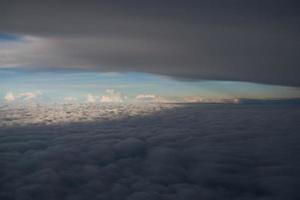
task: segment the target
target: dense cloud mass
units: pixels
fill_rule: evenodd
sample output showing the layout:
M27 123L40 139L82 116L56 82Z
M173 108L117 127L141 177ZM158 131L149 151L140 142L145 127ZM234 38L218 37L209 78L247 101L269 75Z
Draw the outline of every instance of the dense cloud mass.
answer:
M242 1L232 0L223 1L219 0L161 1L140 1L135 0L123 1L87 0L83 1L53 0L44 1L30 0L25 1L17 0L0 0L0 32L18 34L23 38L18 41L2 42L0 49L0 63L1 67L21 66L41 69L42 68L72 68L101 71L118 71L122 72L132 71L147 72L167 75L181 79L199 79L247 81L285 85L300 86L299 71L300 32L299 27L300 18L299 1L293 0L246 0Z
M42 123L13 126L0 126L0 199L33 200L47 199L74 200L96 199L107 200L197 200L201 199L210 200L222 199L235 200L251 200L255 199L266 200L292 200L300 198L298 190L300 183L299 160L300 146L299 148L300 113L298 108L286 106L224 105L188 105L184 106L174 106L170 109L158 111L149 115L120 118L110 117L114 120L98 120L67 123L53 123L46 125ZM9 109L2 106L0 114L4 122L3 115L9 116ZM29 114L20 108L17 112L21 115ZM88 112L98 112L94 107L84 111ZM143 107L133 109L137 112L143 113ZM105 118L110 116L111 111L108 110ZM125 110L126 106L121 106L116 108Z

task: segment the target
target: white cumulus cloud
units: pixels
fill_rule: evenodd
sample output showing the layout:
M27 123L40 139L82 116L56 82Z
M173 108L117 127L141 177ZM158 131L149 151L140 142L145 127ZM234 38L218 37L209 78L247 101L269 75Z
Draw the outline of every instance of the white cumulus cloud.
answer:
M32 100L36 98L41 95L42 95L42 93L38 91L36 92L26 92L15 94L11 92L9 92L4 96L4 100L7 102L12 102L17 100L22 101L27 101Z
M96 102L97 98L93 95L92 94L88 94L86 98L86 102L91 103L92 103Z
M5 95L5 98L4 96L5 101L10 102L17 100L16 99L16 98L13 93L9 92Z
M123 94L112 89L107 89L105 95L101 96L100 101L101 102L105 103L116 102L118 103L123 102L127 99L127 96L123 95Z
M167 100L162 97L157 95L151 94L141 94L137 95L135 99L140 102L167 102L165 101Z
M64 98L64 101L68 102L72 102L77 101L77 98L76 97L68 96Z

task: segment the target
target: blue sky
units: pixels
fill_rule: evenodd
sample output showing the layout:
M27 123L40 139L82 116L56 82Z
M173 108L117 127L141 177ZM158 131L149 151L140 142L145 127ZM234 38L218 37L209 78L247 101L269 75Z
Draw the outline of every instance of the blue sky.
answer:
M3 41L17 41L21 39L19 36L12 34L0 33L0 42Z
M66 71L28 71L21 69L0 69L0 98L3 100L6 94L10 92L16 95L22 93L31 92L40 93L43 100L48 101L59 101L67 97L72 97L76 98L80 101L84 101L87 95L91 94L99 97L106 94L107 89L112 89L117 92L127 96L130 101L138 95L143 94L151 94L159 96L169 100L182 100L187 97L193 96L200 97L204 99L222 99L245 98L263 99L274 98L291 98L300 97L300 92L299 88L268 85L252 83L227 81L184 81L162 76L144 73L109 73L87 72L70 70Z

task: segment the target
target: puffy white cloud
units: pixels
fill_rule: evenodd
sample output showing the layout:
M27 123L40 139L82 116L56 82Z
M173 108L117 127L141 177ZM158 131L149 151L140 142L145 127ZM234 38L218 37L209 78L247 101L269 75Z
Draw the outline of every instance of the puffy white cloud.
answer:
M68 96L64 98L64 101L69 102L73 102L79 100L75 97L71 96Z
M6 100L4 101L11 102L16 100L16 98L12 92L8 92L5 96L4 98Z
M92 94L88 94L86 98L86 102L91 103L92 103L96 102L97 98L93 95Z
M168 101L164 98L160 96L152 94L140 94L136 96L135 100L142 102L166 102Z
M8 102L12 102L17 100L22 101L27 101L32 100L36 98L41 95L42 95L42 93L38 91L36 92L27 92L16 94L11 93L13 92L8 92L4 97L5 101Z
M100 101L100 102L107 103L114 102L118 103L123 102L127 99L127 96L123 95L123 94L112 89L107 89L106 91L106 95L101 96Z

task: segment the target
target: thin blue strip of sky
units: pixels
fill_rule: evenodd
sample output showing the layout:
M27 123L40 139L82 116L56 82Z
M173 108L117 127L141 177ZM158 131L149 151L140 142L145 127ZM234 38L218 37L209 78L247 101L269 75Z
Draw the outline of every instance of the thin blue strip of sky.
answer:
M17 41L21 39L20 37L14 34L2 33L0 33L0 42L3 41Z
M85 97L86 94L91 93L98 96L104 94L106 89L114 89L130 97L133 97L139 94L155 94L168 97L198 96L210 98L229 98L233 97L244 98L289 98L300 97L300 88L277 86L243 82L225 81L200 81L196 82L180 81L167 77L143 73L109 73L68 71L43 71L35 72L18 69L0 69L0 99L2 99L7 92L13 92L18 93L22 92L39 91L50 98L55 97L63 98L65 95L74 96L80 99Z

